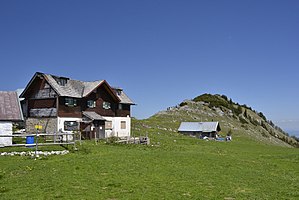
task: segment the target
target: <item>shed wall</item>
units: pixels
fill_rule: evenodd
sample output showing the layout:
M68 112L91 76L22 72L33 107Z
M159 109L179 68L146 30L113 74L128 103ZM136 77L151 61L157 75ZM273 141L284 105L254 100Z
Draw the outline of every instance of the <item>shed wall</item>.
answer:
M111 117L103 116L107 121L111 121L112 123L112 130L106 130L106 136L108 137L115 136L122 137L126 137L130 136L131 124L131 118L129 117ZM121 124L122 122L125 123L125 127L122 127Z
M12 135L12 122L0 121L0 135ZM0 147L3 146L7 146L12 145L12 137L0 137Z

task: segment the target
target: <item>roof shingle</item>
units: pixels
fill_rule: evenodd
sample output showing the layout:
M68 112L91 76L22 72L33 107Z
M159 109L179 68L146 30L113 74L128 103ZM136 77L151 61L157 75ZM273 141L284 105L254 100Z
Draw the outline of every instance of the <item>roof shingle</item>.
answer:
M82 114L88 118L92 120L97 120L106 121L103 117L95 112L89 111L83 111L83 113Z
M80 81L71 79L64 77L59 77L54 75L37 72L21 95L20 96L22 97L36 75L39 75L44 76L47 81L52 88L56 91L59 96L71 97L76 98L82 98L87 96L100 85L104 83L107 83L108 87L108 88L112 89L113 96L114 94L116 99L117 97L119 101L120 99L120 103L134 105L134 102L126 95L122 89L118 88L110 88L109 84L108 83L104 80L90 81L92 82ZM62 78L66 80L68 82L64 85L60 85L57 81Z
M182 122L178 130L180 132L210 132L217 131L219 124L218 122Z
M0 120L3 121L19 121L23 120L23 116L21 111L20 104L18 97L17 92L7 91L0 91Z

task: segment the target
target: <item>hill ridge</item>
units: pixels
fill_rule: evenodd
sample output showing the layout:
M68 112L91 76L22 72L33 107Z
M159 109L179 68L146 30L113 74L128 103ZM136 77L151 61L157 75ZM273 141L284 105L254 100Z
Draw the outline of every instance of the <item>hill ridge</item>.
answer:
M158 127L175 132L182 121L219 121L222 129L222 135L230 131L236 136L239 137L245 136L264 143L273 144L283 146L290 146L299 147L298 141L293 137L291 137L279 127L275 125L272 121L267 119L263 113L254 110L245 104L241 105L224 95L214 94L209 94L205 93L190 100L185 100L176 106L168 107L167 110L161 111L149 118L149 120L157 118L160 120L155 120ZM168 120L167 122L163 122L163 120Z

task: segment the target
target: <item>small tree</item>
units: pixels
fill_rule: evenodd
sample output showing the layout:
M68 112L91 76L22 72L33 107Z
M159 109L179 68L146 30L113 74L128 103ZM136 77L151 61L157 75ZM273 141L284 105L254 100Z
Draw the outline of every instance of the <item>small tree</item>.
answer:
M232 130L230 128L227 134L229 136L233 135L232 134Z
M244 117L247 118L248 118L247 111L247 109L245 109L244 113Z
M266 118L262 112L259 112L258 115L263 119L266 121L268 120Z

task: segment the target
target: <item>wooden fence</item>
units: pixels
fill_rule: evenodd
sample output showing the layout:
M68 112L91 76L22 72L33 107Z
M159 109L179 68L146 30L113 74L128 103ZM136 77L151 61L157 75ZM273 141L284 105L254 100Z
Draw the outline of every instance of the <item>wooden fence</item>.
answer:
M74 145L75 148L76 141L79 141L81 145L81 133L52 133L54 134L48 133L42 133L36 132L35 134L17 133L15 133L11 135L0 135L0 137L1 137L9 138L7 137L15 138L21 137L22 138L26 138L26 143L14 144L2 146L5 147L35 147L35 155L37 155L38 147L40 146L61 145ZM28 137L32 137L29 139L34 140L29 143L28 143Z

